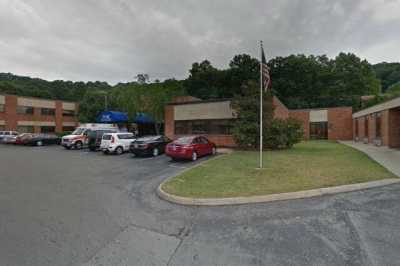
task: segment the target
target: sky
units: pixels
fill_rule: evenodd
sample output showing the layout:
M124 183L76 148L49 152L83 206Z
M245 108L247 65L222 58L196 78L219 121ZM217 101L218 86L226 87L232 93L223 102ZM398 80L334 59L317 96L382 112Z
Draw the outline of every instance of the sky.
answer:
M216 0L37 0L0 0L0 71L52 80L58 79L78 81L106 81L112 84L134 80L138 73L148 73L151 79L186 78L192 63L208 59L215 67L226 68L234 55L244 53L259 57L259 40L263 40L268 58L293 54L325 54L332 58L342 51L354 53L372 63L400 61L400 0Z

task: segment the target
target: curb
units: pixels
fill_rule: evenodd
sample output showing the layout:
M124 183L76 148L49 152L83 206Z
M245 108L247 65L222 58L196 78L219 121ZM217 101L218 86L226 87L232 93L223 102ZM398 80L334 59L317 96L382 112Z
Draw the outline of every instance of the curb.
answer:
M331 187L294 192L267 195L263 196L240 197L230 198L191 198L176 196L168 193L162 190L162 186L168 179L158 186L157 190L157 194L160 198L170 202L182 205L201 206L214 206L237 205L253 203L263 203L288 200L308 198L320 196L336 194L362 190L389 185L397 183L400 183L400 179L388 179L376 181Z

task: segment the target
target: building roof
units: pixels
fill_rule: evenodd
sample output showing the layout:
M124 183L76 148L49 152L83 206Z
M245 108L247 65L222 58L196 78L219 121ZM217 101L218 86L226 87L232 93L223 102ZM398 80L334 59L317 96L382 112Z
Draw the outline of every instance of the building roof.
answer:
M360 111L353 114L353 118L356 118L361 117L367 115L385 110L391 109L393 108L400 107L400 97L398 97L391 100L373 106Z

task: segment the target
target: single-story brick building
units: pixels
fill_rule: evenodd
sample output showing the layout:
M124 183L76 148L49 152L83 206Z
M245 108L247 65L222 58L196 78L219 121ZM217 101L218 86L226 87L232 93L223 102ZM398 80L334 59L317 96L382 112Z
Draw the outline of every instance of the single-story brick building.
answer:
M379 146L387 146L391 148L400 148L400 97L396 98L360 111L353 114L353 135L355 141L361 141L365 143L372 144Z
M209 100L205 101L189 96L175 98L172 102L165 107L165 134L170 138L174 139L180 136L194 134L204 135L219 146L234 147L235 143L232 133L233 123L236 117L235 112L231 107L231 100ZM320 109L294 110L290 110L276 97L273 98L274 110L274 117L284 119L291 117L295 118L303 122L304 132L304 139L351 140L353 136L352 125L352 107L344 107Z

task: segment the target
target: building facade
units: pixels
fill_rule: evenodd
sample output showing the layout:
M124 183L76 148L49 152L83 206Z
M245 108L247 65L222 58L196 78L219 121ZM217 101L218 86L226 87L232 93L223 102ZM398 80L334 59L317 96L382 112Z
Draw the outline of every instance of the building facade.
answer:
M11 95L0 95L0 130L10 130L17 131L21 133L60 133L66 131L71 131L78 125L77 118L78 103L53 100L49 100Z
M209 101L202 101L196 98L186 96L176 98L173 102L167 105L165 109L165 134L170 138L174 139L180 136L195 134L204 135L219 146L232 147L236 146L232 132L233 124L236 117L235 111L231 108L231 104L230 100ZM276 97L273 98L274 112L274 117L284 119L290 118L295 118L303 123L304 133L304 139L351 140L353 136L352 125L352 107L345 107L322 109L296 110L290 110Z
M353 114L353 137L355 141L360 141L369 144L380 146L386 146L390 148L400 148L400 97L388 101L360 111Z

